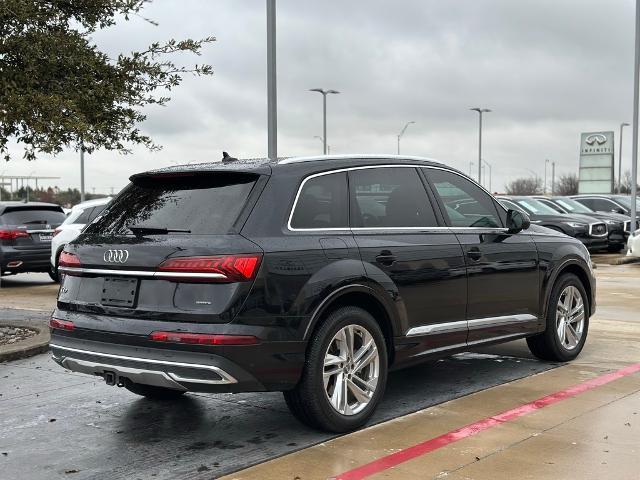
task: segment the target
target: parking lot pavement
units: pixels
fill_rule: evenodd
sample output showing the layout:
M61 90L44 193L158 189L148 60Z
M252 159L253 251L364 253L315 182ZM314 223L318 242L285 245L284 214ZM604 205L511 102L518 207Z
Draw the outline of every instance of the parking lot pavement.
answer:
M57 294L59 285L52 281L46 273L29 273L12 276L0 277L0 309L11 308L34 310L43 310L51 312L55 307Z
M639 266L603 266L597 270L599 309L592 322L589 340L579 362L559 367L532 359L523 340L488 348L392 373L385 397L373 422L379 425L337 438L307 429L292 419L279 393L220 395L188 394L183 400L173 403L151 402L87 376L68 372L54 364L47 354L0 365L0 470L6 478L53 479L60 478L161 479L165 478L208 479L231 473L229 479L299 478L303 480L328 478L406 446L600 374L640 359L640 327L634 314L640 310L640 300L635 292L640 278ZM582 417L594 428L610 431L609 449L625 464L622 444L640 439L637 419L635 428L607 424L604 414L623 418L640 388L640 377L636 375L537 413L521 425L505 425L467 440L461 447L451 446L375 477L380 478L395 474L395 478L430 478L444 471L459 474L493 456L513 465L545 465L547 461L562 463L561 449L543 454L543 445L536 446L524 461L515 456L519 442L531 442L539 435L556 434L554 446L563 441L563 430L580 448L580 454L592 454L594 438L579 435ZM42 297L37 302L47 308L43 289L53 286L34 282L28 287ZM9 314L46 317L47 311L10 310ZM485 478L516 478L495 475L508 467L504 466ZM474 478L484 478L474 470Z
M334 478L338 480L432 478L488 480L522 478L558 480L579 478L590 479L614 478L628 480L638 480L640 444L640 297L637 293L640 282L640 265L616 266L604 265L597 269L598 285L598 312L591 320L588 341L580 357L572 363L466 396L356 432L230 475L221 480L249 480L298 477L302 480ZM524 356L524 342L514 342L480 350L489 354ZM600 385L607 375L625 368L629 370L624 376ZM596 385L572 396L576 385L588 385Z

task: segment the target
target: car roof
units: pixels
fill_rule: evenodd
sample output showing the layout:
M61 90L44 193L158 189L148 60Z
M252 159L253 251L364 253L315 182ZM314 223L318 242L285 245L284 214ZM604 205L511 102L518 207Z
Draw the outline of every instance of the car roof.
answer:
M34 208L43 207L51 208L52 207L58 208L62 213L62 207L59 205L53 203L37 202L8 201L0 201L0 213L4 212L7 208L14 207L30 207Z
M91 207L105 204L109 203L112 199L112 197L104 197L102 198L89 200L75 205L72 208L72 210L81 209L83 210Z
M335 168L345 168L354 166L386 164L390 162L402 164L411 164L429 166L437 166L457 171L453 168L429 158L424 157L386 154L345 154L341 155L301 156L280 158L276 161L265 158L237 159L232 161L221 161L171 166L139 173L129 177L132 181L140 177L157 175L161 176L175 174L198 172L230 171L247 172L262 174L270 174L281 169L302 168L309 171L318 170L329 170Z

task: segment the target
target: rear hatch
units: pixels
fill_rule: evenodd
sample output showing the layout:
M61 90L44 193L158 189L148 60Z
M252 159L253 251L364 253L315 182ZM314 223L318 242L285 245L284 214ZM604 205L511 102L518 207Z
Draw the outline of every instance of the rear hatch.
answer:
M61 271L65 273L58 301L58 308L125 317L182 322L224 323L232 320L249 293L262 259L262 250L239 233L242 224L264 184L260 174L248 172L219 171L138 176L84 231L79 238L66 247L60 261Z
M0 244L10 246L16 250L30 251L37 250L49 250L54 229L61 225L66 218L61 207L54 205L31 205L27 203L23 205L13 205L5 207L0 218Z

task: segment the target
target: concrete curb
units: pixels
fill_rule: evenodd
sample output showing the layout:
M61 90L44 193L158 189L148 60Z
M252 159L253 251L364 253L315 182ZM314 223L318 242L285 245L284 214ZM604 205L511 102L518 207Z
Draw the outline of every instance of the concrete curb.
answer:
M620 265L629 264L640 263L640 257L626 256L622 257L614 260L613 265Z
M36 335L15 344L0 346L0 362L5 362L30 357L49 350L50 333L48 327L44 326L40 322L36 325L31 321L13 320L0 321L1 326L26 327L39 331Z

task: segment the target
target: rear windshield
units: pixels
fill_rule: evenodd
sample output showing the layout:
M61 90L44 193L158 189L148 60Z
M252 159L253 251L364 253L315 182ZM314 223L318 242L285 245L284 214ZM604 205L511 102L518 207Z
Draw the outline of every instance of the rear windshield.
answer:
M131 183L87 229L86 233L110 236L115 235L131 235L130 227L155 228L184 231L193 234L228 234L245 205L250 193L259 175L232 172L212 173L167 178L157 177L143 177Z
M6 225L20 226L24 225L29 226L33 226L50 225L56 227L63 223L66 217L59 207L44 208L12 207L4 212L0 217L0 223Z

